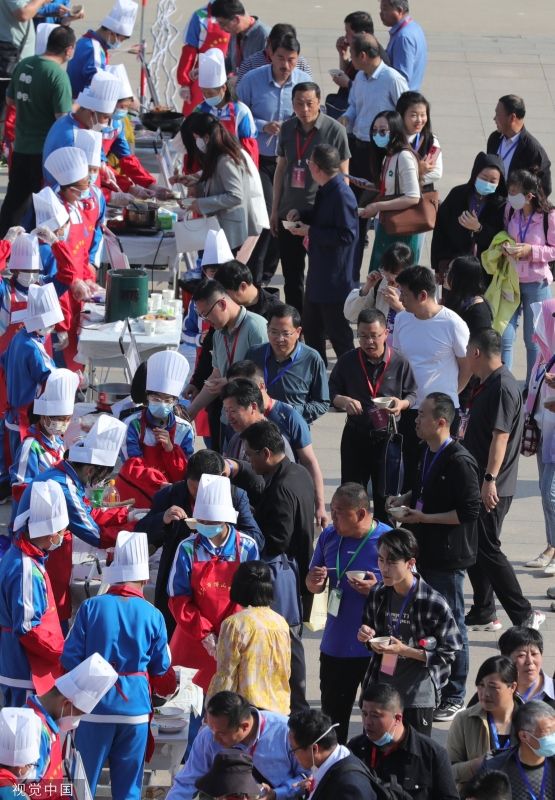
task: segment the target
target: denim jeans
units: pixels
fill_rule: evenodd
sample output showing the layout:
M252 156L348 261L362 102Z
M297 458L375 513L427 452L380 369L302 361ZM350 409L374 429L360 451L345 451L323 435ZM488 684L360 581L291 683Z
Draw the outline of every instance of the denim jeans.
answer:
M530 376L539 348L532 340L534 328L531 304L551 298L551 289L546 280L540 282L520 283L521 301L508 324L502 337L502 361L508 369L512 369L513 357L513 347L516 337L516 333L521 313L524 318L524 341L526 349L526 361L527 365L526 382L527 387Z
M460 569L454 570L445 570L421 568L420 573L426 582L446 599L460 632L463 642L463 646L461 650L456 651L455 659L451 666L451 671L448 683L442 688L442 700L464 702L469 664L469 649L467 631L465 623L464 584L465 570Z
M539 475L539 485L545 522L546 534L547 544L555 548L555 463L544 463L542 460L541 445L537 455Z

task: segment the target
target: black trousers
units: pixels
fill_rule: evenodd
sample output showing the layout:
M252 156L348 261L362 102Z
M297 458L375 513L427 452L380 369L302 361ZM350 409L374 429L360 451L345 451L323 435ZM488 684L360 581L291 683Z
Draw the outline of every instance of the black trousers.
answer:
M25 154L13 152L9 175L7 190L0 213L0 238L4 237L10 226L19 224L32 201L32 194L40 191L43 182L42 161L42 154Z
M381 521L385 521L385 498L377 493L376 488L378 484L378 467L382 446L378 439L370 431L364 432L346 423L343 431L340 450L341 458L341 483L352 482L361 483L365 489L370 479L372 484L372 493L375 518Z
M254 282L258 287L264 282L270 280L276 271L279 260L279 251L278 242L268 229L264 229L259 238L248 261L248 265L253 275ZM273 184L277 158L273 157L260 156L259 163L259 171L268 215L271 214L273 198Z
M347 743L350 717L356 699L357 693L366 673L370 659L365 657L346 658L334 657L320 652L320 687L322 711L330 717L333 723L339 723L337 730L338 741L342 744Z
M301 637L302 626L298 626L290 627L291 651L291 674L289 682L291 693L291 713L307 709L309 707L306 697L306 666L304 649Z
M474 592L473 610L478 618L486 622L495 618L496 613L494 595L495 594L514 625L521 626L532 612L532 607L529 601L524 597L514 569L501 549L500 535L504 519L511 505L512 497L501 497L497 506L489 513L482 504L478 521L478 550L476 564L467 570Z
M278 231L279 250L284 280L284 288L285 302L295 307L302 314L303 310L305 269L307 253L303 243L303 237L293 235L280 224Z
M338 358L346 352L353 349L354 345L353 331L343 312L344 302L336 303L314 303L305 298L302 319L302 324L305 343L318 351L327 366L326 347L326 339L329 339Z
M433 716L434 708L418 708L405 708L403 712L403 721L405 725L410 725L415 728L418 732L427 736L431 737L432 733Z
M351 175L371 181L370 168L370 142L362 141L353 137L349 137L349 142L351 149L352 156L350 161L349 170ZM353 280L357 283L360 279L360 274L364 251L364 246L368 224L368 220L363 218L359 218L359 236L353 264ZM373 195L370 195L367 190L352 186L353 191L357 199L359 206L363 207L370 202Z

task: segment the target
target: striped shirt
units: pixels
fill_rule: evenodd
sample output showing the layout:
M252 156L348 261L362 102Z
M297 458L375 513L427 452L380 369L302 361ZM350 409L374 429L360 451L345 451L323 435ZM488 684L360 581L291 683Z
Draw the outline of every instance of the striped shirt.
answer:
M246 73L259 67L264 66L270 63L265 51L266 50L260 50L244 60L241 64L237 71L237 84L239 83ZM312 77L313 76L312 71L308 62L304 57L299 55L297 63L297 68L307 73Z

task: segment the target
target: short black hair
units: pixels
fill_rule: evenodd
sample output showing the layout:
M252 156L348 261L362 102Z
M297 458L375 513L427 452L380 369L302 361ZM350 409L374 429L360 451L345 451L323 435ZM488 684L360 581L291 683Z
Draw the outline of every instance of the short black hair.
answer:
M65 50L75 45L76 41L75 33L72 28L60 25L53 29L47 39L46 53L59 56L64 54Z
M276 49L276 43L280 41L283 36L287 34L291 34L296 37L297 34L294 26L288 23L276 23L271 29L266 40L272 49L272 50Z
M291 317L293 327L296 328L301 327L301 316L298 310L294 306L283 303L278 303L271 307L269 311L269 323L270 325L273 319L284 319Z
M243 281L249 286L253 284L253 278L252 273L248 266L235 259L219 266L214 276L214 280L218 282L226 290L237 291Z
M265 562L258 560L245 562L240 564L233 577L230 589L230 600L244 607L251 606L257 607L270 605L274 598L274 587L271 568Z
M212 696L208 702L205 711L215 717L220 717L225 716L228 721L228 727L232 729L237 729L241 723L248 719L252 713L250 703L240 695L234 692L228 691L221 691Z
M225 462L223 456L219 453L213 450L207 449L203 449L192 454L188 460L185 477L192 480L200 481L202 474L218 475L222 476L225 466Z
M425 399L433 400L434 408L432 414L433 418L437 421L441 418L445 419L450 426L455 418L456 410L453 401L450 396L442 392L432 392L427 395Z
M287 33L282 36L278 42L276 42L275 47L272 48L274 53L278 49L283 49L288 52L296 52L298 55L300 52L300 44L298 40L294 34L290 33Z
M218 281L211 279L201 282L193 294L193 299L195 302L200 301L208 301L218 294L225 296L225 289Z
M404 287L416 297L424 291L430 296L435 296L436 282L433 271L427 267L415 265L404 269L398 274L396 280L399 285Z
M542 634L535 629L524 626L512 626L501 635L498 641L498 647L502 655L509 657L514 652L518 649L534 646L543 654L544 644Z
M382 254L380 265L383 270L396 275L403 269L407 267L412 267L414 263L414 257L411 249L405 242L394 242Z
M357 320L357 325L378 323L382 325L382 327L386 327L387 321L383 312L375 308L363 309L359 314Z
M496 673L498 674L502 682L508 685L517 682L518 678L517 669L515 665L507 656L501 655L497 655L488 658L482 663L477 672L475 683L476 687L485 678L490 675Z
M263 401L261 392L257 385L247 378L237 378L228 382L223 388L220 395L222 400L233 398L241 408L248 409L254 402L262 414L264 410Z
M283 438L279 429L274 423L267 420L262 420L252 424L243 431L240 436L248 445L253 451L260 451L267 448L273 455L283 454L285 451L285 446Z
M519 119L523 119L525 116L526 110L523 98L514 94L508 94L499 98L499 103L501 103L508 115L513 114Z
M342 484L335 490L334 495L340 497L346 501L351 509L358 509L362 508L369 511L371 506L369 496L365 488L360 483L352 482L346 482Z
M295 84L292 90L292 98L294 98L297 93L300 92L314 91L316 96L319 101L321 97L321 90L318 84L312 81L303 81Z
M377 546L378 550L383 547L387 549L388 553L392 560L399 561L409 561L410 559L417 558L419 550L417 541L413 533L405 528L400 527L384 533L378 538Z
M310 708L293 713L290 717L288 723L289 728L298 746L304 749L315 743L317 739L321 739L318 743L322 750L327 750L337 744L337 736L336 729L332 728L323 738L320 738L332 724L331 718L318 709Z
M353 32L354 33L367 33L374 34L374 25L373 20L370 14L364 11L356 11L348 14L344 19L344 24L348 24Z
M512 800L512 793L510 781L507 774L498 770L487 771L480 773L464 786L463 791L463 796L464 800Z
M398 710L403 711L404 706L402 697L399 691L393 685L379 682L368 684L361 695L361 706L363 701L372 702L388 710L393 712Z
M470 333L469 344L479 349L484 356L491 357L501 355L501 351L502 341L501 336L498 332L491 328L482 328Z
M354 55L358 56L364 53L370 58L375 58L380 56L379 43L372 33L357 33L353 38L351 45L350 44L351 51Z
M340 169L341 159L339 152L335 146L324 143L315 146L310 157L311 160L325 173L330 176L338 173Z
M462 307L466 307L464 304L471 298L483 295L486 287L485 282L485 272L478 257L468 255L456 257L449 266L448 273L448 278L450 290L450 300L449 305L455 310Z
M238 0L214 0L211 4L211 13L213 17L227 19L231 19L235 16L239 15L240 16L245 15L246 12L243 3Z
M245 378L255 382L264 377L262 369L251 360L244 359L239 361L234 362L229 368L226 376L228 380L239 378Z

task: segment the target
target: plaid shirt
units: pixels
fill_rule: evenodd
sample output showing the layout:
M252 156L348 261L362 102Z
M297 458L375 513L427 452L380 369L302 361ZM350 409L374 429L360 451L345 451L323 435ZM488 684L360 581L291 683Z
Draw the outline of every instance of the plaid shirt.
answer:
M420 576L416 574L417 583L414 598L407 608L411 624L412 638L415 643L425 637L436 637L437 645L434 650L426 651L426 668L429 672L438 697L441 689L447 682L450 674L451 664L454 660L456 651L462 649L462 639L449 606L445 598L429 586ZM370 592L365 605L362 623L376 630L376 636L388 635L389 631L387 617L390 598L393 588L380 583ZM370 683L380 682L380 674L381 656L372 651L372 657L364 680L363 689Z

